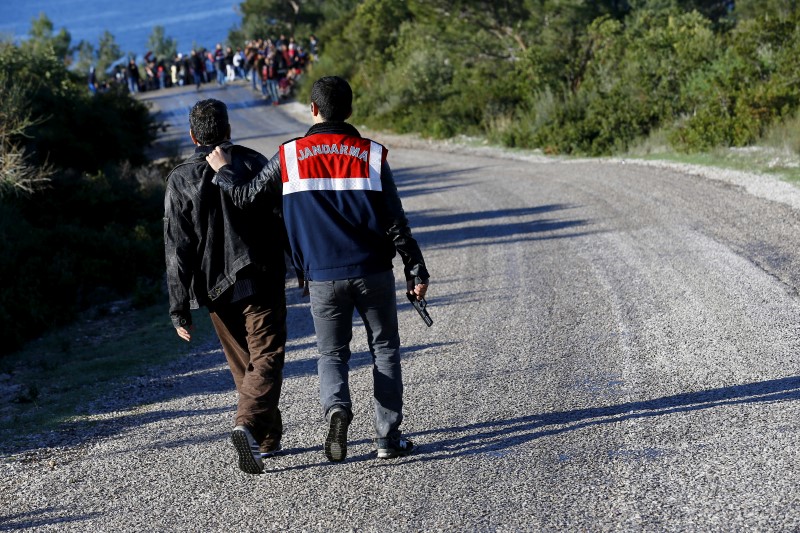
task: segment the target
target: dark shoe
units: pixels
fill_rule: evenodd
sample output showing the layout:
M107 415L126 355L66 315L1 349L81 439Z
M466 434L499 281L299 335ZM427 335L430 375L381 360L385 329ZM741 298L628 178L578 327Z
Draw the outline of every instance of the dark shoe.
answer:
M244 426L236 426L231 435L231 439L239 455L239 468L246 473L255 474L259 474L263 473L264 465L258 443L256 442L248 428Z
M389 459L409 455L414 450L414 444L408 439L402 437L397 439L380 438L376 439L377 447L377 456L381 459Z
M347 434L349 423L349 417L347 412L341 408L333 408L328 416L329 420L329 427L324 446L324 451L326 456L330 461L339 462L345 459L347 452Z

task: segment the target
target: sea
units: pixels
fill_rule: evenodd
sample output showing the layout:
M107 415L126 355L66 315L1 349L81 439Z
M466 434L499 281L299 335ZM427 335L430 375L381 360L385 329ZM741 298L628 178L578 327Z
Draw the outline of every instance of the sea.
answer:
M176 40L179 52L188 53L195 47L213 48L217 43L225 43L230 29L239 26L241 18L238 8L240 1L222 0L0 0L0 38L17 42L27 39L32 21L44 13L53 22L55 34L63 27L70 33L73 46L84 40L97 47L101 35L106 29L113 35L123 54L141 57L147 52L147 42L154 26L162 26L165 30L165 36Z

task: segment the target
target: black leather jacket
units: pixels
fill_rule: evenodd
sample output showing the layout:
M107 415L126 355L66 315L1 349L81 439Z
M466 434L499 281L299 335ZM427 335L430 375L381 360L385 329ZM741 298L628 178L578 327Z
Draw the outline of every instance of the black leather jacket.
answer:
M190 309L209 306L234 284L238 272L252 264L248 271L283 285L285 277L284 250L286 246L286 232L279 214L279 204L267 198L260 199L246 209L239 209L228 196L212 183L214 172L204 158L216 146L200 146L193 155L172 170L168 177L165 198L164 233L167 277L171 319L175 327L191 325ZM252 150L226 142L220 145L233 154L232 167L245 176L255 176L267 162L266 157Z
M381 179L386 203L385 210L386 218L383 222L386 233L403 261L405 278L420 283L428 283L429 275L419 245L413 237L393 179L393 175L388 163L384 162L381 171ZM282 177L280 163L280 155L276 154L254 179L250 180L234 165L228 165L220 169L213 181L223 189L227 190L237 205L245 206L264 197L270 197L280 200L282 196ZM359 132L351 124L340 122L325 122L311 127L306 136L318 133L340 133L360 137ZM294 265L298 271L302 271L301 265Z

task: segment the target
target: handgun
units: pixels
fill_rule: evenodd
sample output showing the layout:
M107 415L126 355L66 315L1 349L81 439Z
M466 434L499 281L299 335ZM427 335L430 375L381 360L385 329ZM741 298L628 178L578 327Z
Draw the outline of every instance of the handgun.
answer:
M414 293L406 293L407 297L419 314L427 326L430 327L433 323L433 321L426 309L427 303L423 296L419 301Z

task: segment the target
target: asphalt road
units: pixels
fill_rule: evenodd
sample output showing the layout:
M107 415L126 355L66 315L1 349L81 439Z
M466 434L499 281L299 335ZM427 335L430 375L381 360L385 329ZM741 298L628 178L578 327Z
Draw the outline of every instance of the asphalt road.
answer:
M92 406L92 425L75 425L68 443L50 441L0 462L0 530L123 531L800 531L800 193L781 183L723 172L711 173L612 161L552 159L374 135L386 144L406 211L432 274L428 305L435 323L427 329L409 305L401 305L407 432L420 450L406 459L376 460L371 444L371 369L363 328L355 327L351 378L355 413L348 459L342 464L327 463L321 449L325 428L318 408L314 337L307 301L289 289L289 339L282 405L286 454L269 462L264 476L240 473L229 438L236 395L219 346L198 346L194 354L156 372L152 378L124 384L103 404ZM307 126L279 107L264 106L245 85L201 93L230 103L234 140L272 155L281 141L303 134ZM193 88L154 95L174 150L188 150L188 109L199 96Z

